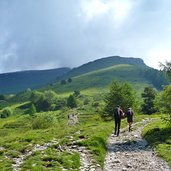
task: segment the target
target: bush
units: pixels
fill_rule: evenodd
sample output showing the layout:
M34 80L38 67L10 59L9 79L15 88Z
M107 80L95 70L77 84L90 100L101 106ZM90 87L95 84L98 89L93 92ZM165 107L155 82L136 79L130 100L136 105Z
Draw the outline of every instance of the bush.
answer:
M87 98L86 98L83 103L84 105L88 105L90 102L91 101Z
M54 125L56 122L57 121L55 115L51 113L40 113L42 114L37 114L37 116L33 119L32 124L32 128L35 129L45 129L49 127Z
M160 92L157 97L155 101L155 104L157 108L158 108L160 112L167 114L167 118L166 116L165 119L171 126L171 104L170 106L171 102L170 104L171 100L171 84L167 86L166 86L163 91Z
M67 106L71 108L76 108L77 107L77 103L76 99L74 95L70 95L67 100Z
M32 103L30 107L30 111L29 112L30 116L33 116L36 112L36 108L34 104Z
M13 113L13 111L8 107L4 109L3 109L0 116L2 118L6 118L12 115Z

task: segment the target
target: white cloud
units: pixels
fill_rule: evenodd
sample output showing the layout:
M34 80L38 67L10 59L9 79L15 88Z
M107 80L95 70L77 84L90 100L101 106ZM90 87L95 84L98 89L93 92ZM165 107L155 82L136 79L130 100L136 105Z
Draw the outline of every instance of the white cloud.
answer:
M171 61L171 50L170 50L166 48L166 49L159 48L157 49L152 49L149 51L147 57L148 55L148 59L145 59L146 64L154 68L160 69L159 68L159 63L165 63L167 61Z
M0 0L0 72L5 72L19 70L34 69L38 68L40 69L54 67L61 67L65 66L74 67L98 58L113 55L139 57L143 59L149 66L158 67L158 62L163 62L170 59L171 53L170 47L171 33L171 14L170 9L171 1L167 0L162 1L160 0L99 0L64 0L60 1L54 0L49 1L45 0L31 0L27 3L24 1L16 1Z
M116 26L120 26L128 16L133 8L136 4L135 1L129 0L105 0L107 1L99 0L82 0L81 3L81 9L84 15L87 22L91 21L92 20L97 17L101 16L108 13L111 17L112 18L114 23L118 25Z
M94 17L102 14L108 11L108 4L104 3L100 0L82 0L81 3L81 9L85 16L85 19L88 21L92 20Z

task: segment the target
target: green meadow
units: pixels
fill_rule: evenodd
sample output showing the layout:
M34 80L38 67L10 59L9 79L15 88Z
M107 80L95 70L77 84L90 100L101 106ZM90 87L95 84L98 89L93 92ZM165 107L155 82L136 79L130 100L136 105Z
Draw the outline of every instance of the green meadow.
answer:
M162 119L168 114L163 114L158 110L158 114L147 114L140 109L143 102L142 95L144 88L150 86L158 93L161 91L154 78L154 75L159 73L153 70L152 74L147 66L138 66L130 64L123 64L111 65L110 62L105 67L101 64L96 68L87 68L88 66L83 66L83 70L76 70L71 74L66 75L62 79L67 79L63 83L60 79L46 86L38 89L28 89L17 94L7 94L4 101L3 99L0 103L0 166L1 170L13 170L17 159L24 158L19 167L24 171L29 170L37 171L44 170L55 170L59 171L64 169L69 170L79 170L80 164L80 156L78 152L71 152L66 149L70 146L74 145L87 148L96 162L103 168L106 151L107 139L114 129L114 122L112 117L112 113L106 113L105 109L106 97L109 94L111 83L116 80L122 83L128 83L134 92L135 112L135 122L139 122L143 119L150 118L155 118L155 120L143 129L142 135L149 142L152 147L156 149L157 154L162 157L171 165L171 133L170 125ZM75 114L79 120L74 125L69 125L68 114ZM122 119L122 128L126 128L127 124L126 119ZM33 150L37 147L45 148L42 150ZM70 82L66 81L70 78Z

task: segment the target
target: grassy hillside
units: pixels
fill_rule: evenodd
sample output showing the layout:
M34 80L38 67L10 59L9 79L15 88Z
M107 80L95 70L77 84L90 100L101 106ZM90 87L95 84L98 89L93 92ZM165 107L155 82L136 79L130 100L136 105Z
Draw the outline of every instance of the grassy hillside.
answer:
M71 70L68 68L63 68L47 70L37 71L27 71L12 73L0 74L0 94L18 93L25 90L29 88L34 89L49 85L51 86L50 89L55 87L59 91L72 91L76 89L88 89L94 87L98 88L107 87L111 83L113 79L117 79L123 81L127 81L134 85L135 88L144 87L144 85L150 84L157 89L162 89L162 86L167 84L167 81L164 75L159 71L149 67L145 65L142 59L138 58L122 57L117 56L108 57L99 59L85 64ZM67 83L69 78L72 78L73 82L69 85L64 86L62 87L58 84L54 86L55 81L67 80Z
M70 170L79 170L80 164L80 157L78 152L73 152L66 150L72 145L81 147L85 147L90 151L95 163L99 163L101 167L103 167L105 154L106 154L106 145L108 136L112 133L114 125L114 121L104 121L100 116L97 108L89 105L85 105L75 110L52 111L36 113L35 117L31 117L25 110L23 107L26 103L14 105L10 106L17 114L4 119L0 119L0 168L3 170L13 170L13 164L15 164L16 159L24 157L23 163L20 166L21 170L57 170L62 171L63 169ZM134 122L138 122L143 119L151 117L158 119L153 123L145 128L143 134L148 141L151 141L152 145L157 148L158 154L166 159L169 163L171 162L170 153L170 136L168 136L171 128L167 128L165 124L161 124L160 115L155 115L153 116L136 114ZM79 123L73 126L68 125L68 119L67 115L71 113L77 113ZM127 124L125 118L120 126L125 127ZM40 149L44 147L44 151Z
M0 94L4 94L15 93L20 92L27 89L28 88L38 88L47 84L54 82L57 78L70 70L69 68L60 68L58 69L44 70L26 71L10 73L0 74Z
M71 77L81 75L89 72L94 71L105 68L107 68L114 65L124 64L128 64L133 65L146 67L146 66L143 61L142 59L138 58L127 57L113 56L109 56L111 57L107 57L99 59L98 59L94 61L89 62L78 67L73 69L65 75L67 76L65 77Z
M91 154L95 161L103 167L104 158L106 153L106 144L108 136L112 133L114 124L112 120L108 121L104 121L100 116L98 112L96 107L91 106L91 104L80 107L76 110L53 111L36 113L35 117L31 117L25 110L23 107L27 104L24 103L11 106L15 114L14 115L4 119L0 119L0 168L4 170L12 170L12 164L15 164L15 159L30 153L31 154L24 158L24 161L21 165L21 170L52 170L54 169L59 171L63 169L70 170L79 170L80 165L78 152L72 153L74 152L67 151L67 149L71 144L76 145L81 147L85 147L90 150ZM76 113L79 121L76 125L72 126L68 125L68 120L67 115L71 113ZM136 122L147 116L137 115L134 122ZM47 149L34 151L35 147L47 147ZM126 119L122 123L122 127L126 126ZM60 150L61 147L64 150ZM45 144L49 144L48 146Z
M164 122L161 118L162 115L160 116L161 115L157 116L156 120L152 121L154 122L145 127L142 134L152 147L156 150L158 155L166 160L169 164L171 167L171 127Z
M136 59L123 59L118 56L118 61L112 64L113 57L108 58L95 61L84 65L78 68L73 70L72 81L61 85L61 80L40 89L43 92L37 92L37 95L34 95L35 91L27 90L16 95L12 95L6 96L6 100L0 100L0 168L3 170L13 170L18 160L23 160L20 166L21 170L60 170L79 170L80 164L80 157L79 150L73 151L67 149L74 146L86 148L90 153L95 163L98 163L103 168L106 151L106 145L108 136L112 133L114 127L114 123L110 115L106 115L104 110L105 104L105 95L109 90L109 86L113 80L119 80L125 82L129 82L139 96L145 87L150 85L156 88L160 87L166 81L162 74L158 71L148 67L144 64L142 60ZM170 152L170 129L161 122L160 115L155 115L157 121L144 130L143 134L158 151L159 155L163 156L170 164L170 154L164 154L168 149ZM76 95L77 108L72 109L67 104L69 95L75 91L80 91L80 94ZM68 114L75 114L78 118L78 122L74 125L70 125ZM153 115L141 115L136 112L134 123L143 119L153 117ZM12 112L4 117L6 106ZM60 78L68 80L71 73ZM127 125L126 118L122 122L122 128ZM36 110L32 113L31 108L34 103ZM42 75L42 79L49 76L50 70L48 75ZM45 90L56 90L53 93ZM140 104L140 99L136 102ZM51 109L48 107L49 101ZM56 77L56 75L51 74ZM31 81L33 81L30 76ZM32 85L32 83L27 85Z
M125 82L129 82L133 87L136 91L142 92L145 86L149 86L150 85L156 87L152 84L154 83L146 77L144 75L147 71L146 67L142 67L128 64L118 64L120 65L115 65L101 69L94 71L89 72L78 76L72 77L72 82L63 85L59 82L50 86L43 88L43 90L48 89L52 89L58 92L58 93L71 92L77 90L85 90L91 89L91 91L94 87L94 91L100 91L102 92L108 89L109 86L113 80L119 80Z

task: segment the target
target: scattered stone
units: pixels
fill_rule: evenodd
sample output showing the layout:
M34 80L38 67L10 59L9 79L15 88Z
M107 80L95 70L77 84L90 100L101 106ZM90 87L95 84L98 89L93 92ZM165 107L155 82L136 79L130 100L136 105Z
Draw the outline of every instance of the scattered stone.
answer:
M109 171L113 170L120 171L140 171L138 170L145 171L171 171L169 167L166 162L156 156L154 151L148 145L147 141L142 138L141 136L141 132L144 126L150 122L152 120L145 120L142 122L137 123L133 124L138 126L130 133L129 133L127 129L121 130L120 137L110 136L108 140L107 151L108 151L105 160L104 167L104 171Z
M118 158L117 160L113 160L113 163L121 163L121 162Z

